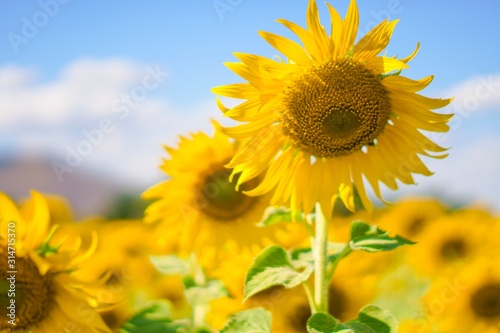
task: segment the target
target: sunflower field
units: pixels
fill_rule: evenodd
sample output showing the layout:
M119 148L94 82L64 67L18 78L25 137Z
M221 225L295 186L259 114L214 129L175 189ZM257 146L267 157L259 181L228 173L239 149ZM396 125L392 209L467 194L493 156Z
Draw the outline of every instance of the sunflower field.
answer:
M417 184L415 176L433 177L426 161L446 159L454 150L438 144L437 135L449 132L454 114L447 111L455 96L428 97L421 92L431 86L433 75L415 79L405 75L412 60L420 55L420 43L405 57L388 55L387 49L399 20L384 19L360 37L360 14L355 0L350 0L345 15L339 14L333 2L319 8L315 0L307 0L304 25L283 19L276 20L293 34L291 38L261 30L258 34L279 54L274 58L243 52L234 53L235 60L224 65L240 78L240 82L220 85L214 77L213 102L218 112L211 117L212 130L177 134L177 143L163 146L163 155L158 157L162 180L143 191L139 198L124 201L114 214L78 216L68 198L35 189L22 201L0 191L0 332L47 333L302 333L500 333L500 264L499 250L500 217L483 205L454 205L430 195L405 195L392 202L385 200L384 190L398 191L402 186ZM58 177L69 171L57 163ZM112 127L101 122L102 133Z

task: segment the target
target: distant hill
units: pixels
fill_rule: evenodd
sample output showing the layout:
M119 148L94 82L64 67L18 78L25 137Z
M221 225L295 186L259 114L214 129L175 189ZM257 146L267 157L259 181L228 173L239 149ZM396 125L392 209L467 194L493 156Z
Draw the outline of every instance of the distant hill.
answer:
M80 218L92 215L101 215L116 214L116 205L124 205L120 201L125 193L129 196L139 197L140 190L131 188L111 181L102 175L86 171L81 168L77 168L71 173L65 174L63 181L59 181L51 165L54 159L35 157L0 156L0 190L10 196L15 200L20 200L29 196L30 188L48 194L55 194L64 196L73 206L75 217Z

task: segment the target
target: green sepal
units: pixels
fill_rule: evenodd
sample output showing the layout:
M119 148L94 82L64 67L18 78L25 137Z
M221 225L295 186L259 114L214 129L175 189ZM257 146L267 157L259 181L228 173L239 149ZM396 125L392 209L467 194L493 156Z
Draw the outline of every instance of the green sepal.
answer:
M220 333L271 333L272 318L270 313L262 308L256 308L236 313L231 316L225 326Z
M416 243L398 235L390 236L388 232L381 229L374 225L370 225L362 221L356 221L352 223L351 230L351 238L349 245L352 250L358 250L368 252L388 251L404 245L410 245Z
M314 268L308 265L301 271L297 271L292 264L286 251L281 247L273 245L264 249L254 260L248 271L245 279L244 300L261 291L273 286L280 285L286 288L292 288L299 285L308 279Z
M36 251L41 257L45 257L48 255L53 254L57 254L60 248L63 244L63 242L62 242L58 245L53 246L49 245L49 243L58 227L58 225L54 225L50 230L46 238Z

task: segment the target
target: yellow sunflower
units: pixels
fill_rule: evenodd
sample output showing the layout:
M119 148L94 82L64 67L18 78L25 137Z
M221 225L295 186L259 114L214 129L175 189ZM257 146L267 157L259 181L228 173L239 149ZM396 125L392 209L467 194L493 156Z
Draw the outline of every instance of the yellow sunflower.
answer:
M430 327L435 327L439 333L497 333L500 329L500 271L497 256L480 259L458 271L452 271L447 275L435 280L430 290L423 300L427 315L427 322Z
M72 273L82 265L95 248L95 237L91 247L82 252L79 242L52 243L51 235L58 232L54 227L50 229L50 217L48 205L43 196L37 192L31 191L32 200L20 210L6 195L0 193L0 280L0 305L2 317L0 324L0 332L48 332L110 332L107 327L98 315L93 305L97 305L90 292L96 283L92 283L78 279Z
M259 228L255 225L261 220L269 203L270 195L251 197L235 190L235 183L229 181L230 171L224 167L234 155L236 144L228 137L217 130L212 138L200 131L189 138L181 137L178 149L165 147L171 158L163 162L161 169L168 175L169 179L149 189L143 194L143 198L156 200L145 210L145 222L158 223L157 234L159 238L157 246L163 250L195 251L216 261L215 255L227 241L235 241L241 246L248 244L270 244L272 234L278 227ZM250 189L256 185L257 178L245 184L244 189Z
M492 244L489 240L493 230L498 230L498 227L492 217L480 211L464 209L434 220L420 235L419 242L417 245L407 248L407 260L418 272L430 276L434 276L444 270L451 268L455 266L466 267L480 257L485 257L497 251L497 244Z
M432 225L434 221L447 213L447 207L438 200L431 198L407 198L387 207L381 213L375 223L383 229L402 236L414 241L420 240L421 236L427 226Z
M370 211L372 205L366 194L363 175L380 199L379 181L394 190L398 188L397 180L407 184L414 184L413 174L432 175L419 156L445 158L444 150L422 134L420 130L440 132L448 132L447 122L452 116L431 111L448 105L452 100L426 97L417 93L431 83L433 76L414 81L399 74L418 51L418 47L410 56L400 59L379 55L388 45L397 21L383 21L355 43L358 27L358 10L355 0L351 0L346 17L343 21L336 10L327 3L332 22L330 36L320 22L316 2L310 0L307 11L307 29L283 19L277 20L298 36L303 45L284 37L266 32L259 32L265 40L286 57L284 61L274 60L253 54L235 53L240 62L226 64L230 69L248 82L219 86L212 91L219 96L246 100L233 108L228 108L217 98L219 108L229 117L245 124L223 130L233 138L244 140L228 167L233 168L233 174L239 174L238 185L254 179L262 174L266 175L256 188L245 193L252 195L261 195L275 189L272 204L289 206L311 212L316 202L320 202L325 213L331 211L332 202L338 194L349 209L355 210L355 192L359 194L362 204Z

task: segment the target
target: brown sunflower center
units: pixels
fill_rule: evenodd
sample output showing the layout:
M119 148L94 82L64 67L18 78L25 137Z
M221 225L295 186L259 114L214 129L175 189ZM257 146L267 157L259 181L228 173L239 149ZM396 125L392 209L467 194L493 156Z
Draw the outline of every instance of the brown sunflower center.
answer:
M471 307L476 315L483 318L488 319L496 318L500 317L500 283L492 283L483 286L476 291L471 297L470 302Z
M50 312L54 302L54 285L51 277L47 275L42 276L31 259L27 258L14 258L15 262L9 262L15 265L12 272L3 268L9 267L8 256L5 244L0 244L3 250L0 250L0 284L0 313L4 313L0 322L0 331L11 329L22 330L29 328L45 319ZM8 320L13 320L15 326L11 324Z
M239 191L236 190L235 185L238 179L238 174L234 177L232 182L229 181L229 177L232 171L231 169L226 169L221 165L215 169L216 171L209 173L200 184L198 199L200 210L210 216L219 220L229 220L237 218L241 216L249 210L258 198L248 196L242 193L242 191L250 189L257 185L257 180L251 180L241 185Z
M452 260L465 257L467 253L467 245L463 239L458 238L456 239L450 239L443 243L441 247L441 255L443 259Z
M283 132L295 147L314 156L327 158L345 156L359 150L366 145L371 145L387 124L391 113L391 105L388 91L381 83L379 78L375 75L362 64L348 60L326 62L312 68L294 80L286 90L281 109Z

